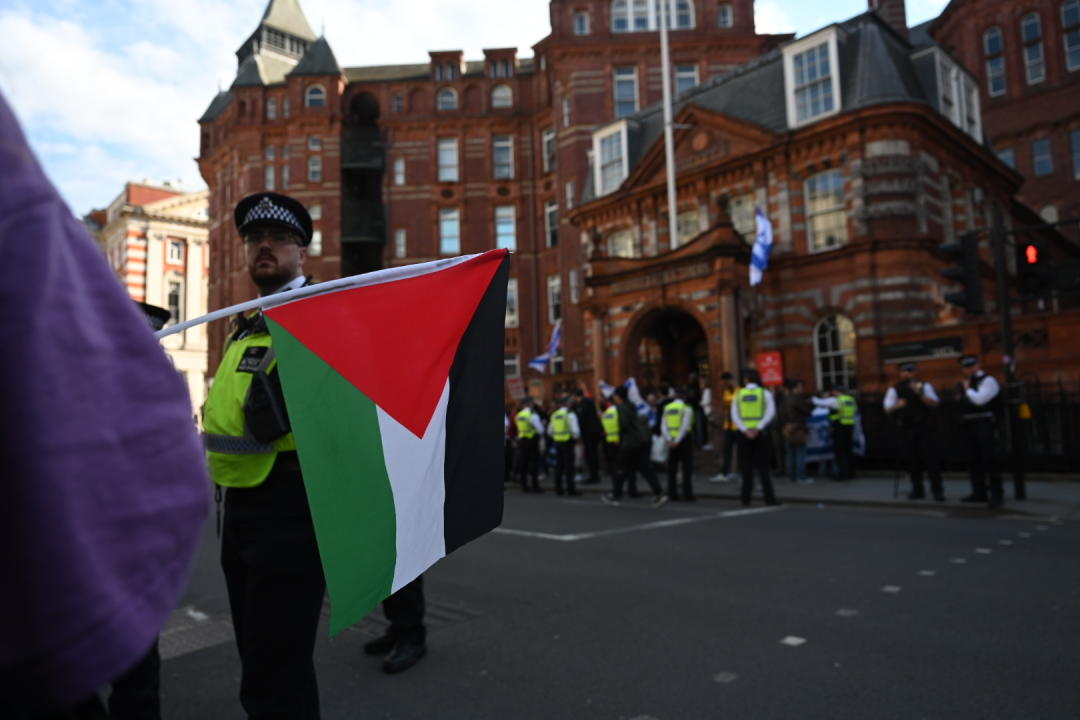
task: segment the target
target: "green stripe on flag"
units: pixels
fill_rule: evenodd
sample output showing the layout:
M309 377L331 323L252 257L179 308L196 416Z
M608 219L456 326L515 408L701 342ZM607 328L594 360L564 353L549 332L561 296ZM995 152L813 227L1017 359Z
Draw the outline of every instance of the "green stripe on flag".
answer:
M396 521L393 495L384 458L376 404L275 321L268 319L290 419L296 440L332 608L330 626L331 636L364 618L391 590L396 564Z

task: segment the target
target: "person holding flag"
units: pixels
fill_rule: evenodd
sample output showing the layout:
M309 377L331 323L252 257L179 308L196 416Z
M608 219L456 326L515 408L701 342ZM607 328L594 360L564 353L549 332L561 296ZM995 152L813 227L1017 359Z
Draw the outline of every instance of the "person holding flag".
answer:
M241 666L240 702L250 718L283 717L314 719L320 716L313 652L326 587L294 438L281 389L272 340L261 312L248 317L238 316L204 406L205 439L212 481L225 490L221 556ZM244 246L250 276L262 296L305 286L303 264L312 235L312 221L305 207L293 198L275 193L259 193L243 198L235 208L234 221Z

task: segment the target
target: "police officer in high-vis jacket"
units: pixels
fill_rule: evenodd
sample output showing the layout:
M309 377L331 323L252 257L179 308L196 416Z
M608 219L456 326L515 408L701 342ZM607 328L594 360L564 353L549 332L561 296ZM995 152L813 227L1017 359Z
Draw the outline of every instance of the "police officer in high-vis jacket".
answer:
M760 386L760 376L755 369L747 369L742 372L742 386L736 393L730 412L731 419L739 432L739 457L742 480L740 498L744 507L751 504L753 485L753 476L756 470L762 486L762 494L767 505L779 505L774 493L770 472L772 456L772 443L767 429L776 417L775 402L771 392Z
M237 318L206 401L203 422L212 480L225 490L221 557L242 669L240 699L249 718L319 718L319 704L313 652L323 601L325 583L306 493L281 389L271 337L263 317L259 314ZM242 240L249 272L262 297L306 285L302 267L312 235L312 220L302 204L288 196L263 192L241 199L233 215Z
M601 415L601 422L604 432L603 454L612 485L614 486L616 473L620 472L618 465L618 454L620 439L618 408L613 400L609 399L606 407Z
M668 444L667 479L669 500L683 500L692 503L695 499L692 481L693 463L693 409L686 401L686 390L681 388L676 391L675 397L663 407L661 423L661 431ZM681 467L682 473L681 495L676 475Z
M549 418L548 433L555 443L556 451L555 486L557 495L567 494L574 496L582 494L575 487L575 446L581 435L578 417L571 409L572 397L566 396L561 399L560 406Z
M518 434L518 465L517 469L523 492L543 493L538 478L540 455L540 439L544 433L544 427L537 413L533 407L533 402L531 398L527 398L522 401L519 411L515 416L515 422ZM531 488L529 482L531 478Z
M828 389L829 397L823 398L812 398L813 404L818 407L825 407L831 410L829 418L831 424L836 467L835 480L849 480L854 478L854 461L853 444L857 413L857 402L854 396L839 384Z

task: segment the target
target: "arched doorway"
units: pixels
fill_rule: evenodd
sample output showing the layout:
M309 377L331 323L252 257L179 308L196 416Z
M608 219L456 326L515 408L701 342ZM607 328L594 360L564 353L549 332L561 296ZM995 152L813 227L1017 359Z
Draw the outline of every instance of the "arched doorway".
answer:
M696 318L684 310L669 307L655 309L640 317L627 336L624 369L628 377L633 376L642 388L656 388L666 384L678 386L687 383L693 373L699 378L707 378L709 374L709 353L705 331Z

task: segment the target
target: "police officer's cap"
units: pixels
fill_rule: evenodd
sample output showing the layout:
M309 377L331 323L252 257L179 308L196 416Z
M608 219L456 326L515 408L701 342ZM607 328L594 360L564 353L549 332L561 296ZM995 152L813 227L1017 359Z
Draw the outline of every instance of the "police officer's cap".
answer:
M915 362L904 362L899 364L898 368L900 371L911 372L915 372L917 366Z
M234 219L237 230L242 235L251 228L261 226L277 227L295 232L300 236L303 246L307 246L312 240L313 225L310 215L302 203L286 195L270 192L263 192L250 195L242 199L237 205L234 212Z
M960 366L965 367L975 367L978 363L978 358L974 355L963 355L959 360Z
M760 384L761 380L759 372L755 369L751 368L746 368L741 371L741 376L744 383L751 383L749 382Z

